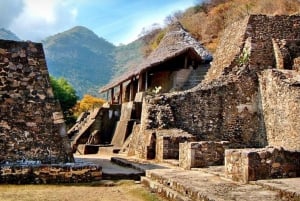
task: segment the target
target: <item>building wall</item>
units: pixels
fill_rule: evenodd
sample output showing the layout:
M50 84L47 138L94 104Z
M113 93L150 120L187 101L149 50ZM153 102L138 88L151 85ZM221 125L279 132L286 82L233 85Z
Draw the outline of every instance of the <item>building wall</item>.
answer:
M300 84L299 86L300 81L299 74L295 72L291 71L285 71L267 70L262 73L260 77L260 89L262 96L262 106L267 137L268 143L271 146L279 147L283 147L287 150L293 150L300 151L300 123L299 119L300 115Z
M206 76L205 81L207 84L215 79L219 79L220 77L228 72L234 71L237 64L237 61L245 46L245 41L249 38L251 42L249 52L248 52L250 56L248 62L250 70L254 72L270 68L275 68L275 63L276 61L274 53L272 40L281 40L285 39L292 40L300 39L300 15L286 16L276 16L252 15L243 20L235 23L224 31L219 47L214 55L214 60Z
M173 94L161 95L151 99L145 102L147 110L142 117L147 129L175 128L179 128L197 136L197 140L229 141L232 147L261 147L266 145L266 139L264 135L264 129L260 122L261 114L258 105L259 97L256 82L250 77L243 77L236 82L219 85L211 86L204 89Z
M6 41L0 39L0 154L0 163L23 161L38 161L44 163L56 163L73 161L73 157L71 151L66 135L66 130L60 106L54 98L51 86L42 45L38 43Z

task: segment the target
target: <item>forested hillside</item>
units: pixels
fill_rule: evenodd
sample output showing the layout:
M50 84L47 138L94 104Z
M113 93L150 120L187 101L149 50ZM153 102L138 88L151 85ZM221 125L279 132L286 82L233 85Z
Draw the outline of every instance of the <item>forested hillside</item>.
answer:
M112 69L115 64L114 55L115 46L104 39L99 37L87 28L78 26L66 31L47 38L47 39L43 41L48 67L50 74L56 77L65 77L73 86L76 90L78 95L81 97L85 94L90 94L97 95L98 88L111 80Z
M281 15L285 14L287 15L300 13L300 0L206 0L202 1L198 0L199 3L183 12L178 11L172 14L165 19L168 24L175 20L179 20L186 29L196 38L200 41L212 52L214 52L218 44L218 42L223 30L230 24L247 16L247 15L254 14ZM153 41L149 43L150 47L153 43L157 43L154 36Z

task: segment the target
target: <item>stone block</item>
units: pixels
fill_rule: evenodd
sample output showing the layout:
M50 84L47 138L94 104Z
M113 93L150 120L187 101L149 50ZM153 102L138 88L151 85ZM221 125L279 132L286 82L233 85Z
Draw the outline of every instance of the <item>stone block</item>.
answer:
M156 145L156 159L160 161L161 161L165 159L179 159L179 144L182 143L186 142L195 141L195 137L192 135L188 133L178 129L171 129L169 130L161 130L157 131L156 138L157 138Z
M264 148L262 149L231 149L225 151L225 173L226 177L235 181L246 183L250 181L254 181L264 179L281 178L300 177L300 152L287 151L283 149L273 148Z
M222 165L224 164L224 160L225 148L227 148L229 144L229 142L225 141L218 142L212 141L202 141L198 142L190 142L180 143L179 148L179 166L185 169L197 168L201 168L211 166L218 165Z

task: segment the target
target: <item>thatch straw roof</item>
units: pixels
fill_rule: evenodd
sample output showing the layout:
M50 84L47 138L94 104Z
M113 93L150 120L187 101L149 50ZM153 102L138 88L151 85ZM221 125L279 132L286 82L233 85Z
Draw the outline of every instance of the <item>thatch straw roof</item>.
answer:
M159 45L156 50L151 53L141 64L122 75L109 84L100 89L100 93L104 92L138 75L142 72L146 70L156 66L162 63L179 55L181 55L187 52L192 51L198 56L198 60L204 63L210 62L212 59L212 55L194 38L185 30L183 28L179 22L177 22L170 26L168 31L161 41Z

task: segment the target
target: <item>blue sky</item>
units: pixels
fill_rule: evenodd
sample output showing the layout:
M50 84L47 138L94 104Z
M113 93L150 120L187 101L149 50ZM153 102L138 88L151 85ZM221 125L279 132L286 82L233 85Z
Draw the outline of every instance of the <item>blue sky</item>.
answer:
M141 32L142 28L146 28L155 23L163 24L165 17L177 11L185 9L196 4L200 0L0 0L0 11L1 15L0 22L0 27L6 28L13 32L23 40L39 41L46 37L66 30L78 25L84 26L92 30L99 36L117 45L121 43L126 44L134 40Z

